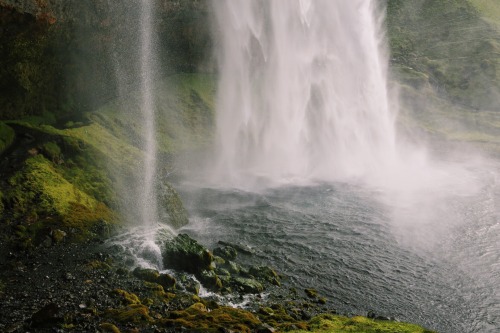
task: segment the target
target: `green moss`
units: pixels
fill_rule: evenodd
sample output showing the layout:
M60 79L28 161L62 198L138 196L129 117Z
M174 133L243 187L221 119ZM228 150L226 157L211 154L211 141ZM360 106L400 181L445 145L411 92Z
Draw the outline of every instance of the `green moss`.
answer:
M121 289L115 289L114 291L113 289L113 294L119 296L123 303L127 305L140 305L141 303L140 299L134 294Z
M120 333L120 330L114 324L108 323L101 323L99 326L103 332L116 333Z
M240 309L228 307L220 307L209 312L203 304L196 303L184 311L173 311L170 315L170 319L164 319L159 322L166 326L173 326L184 327L199 332L219 332L222 328L240 332L250 332L261 324L260 320L250 312Z
M97 260L92 260L85 264L85 268L88 270L110 270L111 268L111 266L107 263L103 261Z
M309 328L306 330L295 330L289 332L298 333L312 332L323 333L353 333L357 332L364 333L433 333L417 325L398 322L373 320L365 317L351 317L353 318L326 314L328 315L321 315L314 318L309 322Z
M15 175L9 179L9 185L16 189L13 193L9 193L9 199L13 205L14 211L24 213L34 209L50 214L65 216L69 214L75 204L80 205L92 211L98 203L95 200L76 188L56 171L52 164L41 155L37 155L29 158L25 162L23 168Z
M145 306L141 304L133 304L124 308L118 309L110 309L105 312L106 316L115 320L122 323L132 323L149 322L153 321L149 314L149 309Z
M50 160L54 163L55 163L59 164L63 162L62 157L62 153L60 148L57 144L57 143L51 141L43 144L41 150L44 155Z

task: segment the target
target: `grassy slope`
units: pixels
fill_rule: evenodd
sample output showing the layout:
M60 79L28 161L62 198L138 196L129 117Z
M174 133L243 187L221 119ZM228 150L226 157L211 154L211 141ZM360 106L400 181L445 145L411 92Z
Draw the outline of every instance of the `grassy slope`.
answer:
M30 245L39 230L47 228L61 228L66 231L72 228L81 236L89 235L89 229L97 224L123 220L117 217L136 199L123 196L140 169L142 160L141 141L141 114L137 102L138 96L134 93L118 101L114 101L94 112L88 114L84 122L70 121L63 126L57 125L49 113L44 117L32 117L8 122L10 126L0 122L2 151L13 143L13 131L11 127L15 129L18 139L7 153L11 161L8 165L4 165L4 178L0 185L2 219L14 227L23 229L17 241ZM203 75L176 75L156 86L158 139L161 156L169 156L189 147L202 145L207 142L213 116L213 78ZM176 197L175 190L167 185L167 210L180 205L172 205L171 199Z
M309 326L309 330L301 330L289 331L292 333L303 333L307 332L326 333L353 333L357 332L362 333L430 333L432 332L417 325L405 323L397 322L374 320L359 316L350 318L341 316L331 315L322 315L312 319L308 326Z

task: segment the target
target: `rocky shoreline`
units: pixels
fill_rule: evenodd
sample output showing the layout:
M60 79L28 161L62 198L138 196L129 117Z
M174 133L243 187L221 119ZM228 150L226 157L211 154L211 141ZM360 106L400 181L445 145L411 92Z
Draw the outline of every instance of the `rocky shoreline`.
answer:
M309 296L298 296L297 291L278 287L279 278L271 268L258 270L254 267L247 268L232 262L229 266L238 267L239 274L231 278L227 275L216 275L226 273L222 267L206 273L195 273L210 286L210 281L219 281L211 285L213 290L219 290L218 294L233 297L235 302L243 300L245 295L253 295L248 311L227 306L222 296L216 297L214 293L205 293L204 297L198 296L200 287L193 278L181 271L175 276L160 273L151 269L131 269L124 264L123 253L100 242L92 241L84 244L63 243L47 246L42 245L29 252L8 252L1 265L0 272L1 289L0 296L0 332L13 332L162 332L194 331L199 332L274 332L277 328L289 330L308 327L306 322L318 313L327 311L323 301L311 291ZM179 239L188 240L198 250L203 248L184 234ZM228 245L213 252L227 251L231 256L236 255ZM207 251L212 260L207 266L223 260ZM255 276L260 274L260 278L252 279L251 271ZM226 285L223 290L221 279ZM201 267L192 266L195 270Z
M296 332L344 332L335 330L328 330L329 325L340 320L349 320L353 328L366 327L371 329L351 331L356 332L374 332L372 325L396 326L384 332L431 332L414 325L392 322L385 318L373 318L358 317L350 318L337 316L332 308L312 289L298 291L282 282L281 278L272 268L265 266L246 267L236 261L237 247L226 243L210 252L188 236L182 234L167 242L164 254L167 267L178 267L167 273L145 268L127 267L125 254L115 246L96 240L80 244L62 242L49 244L42 244L31 251L6 251L0 264L0 331L8 333L23 332L246 332L268 333L289 331ZM198 278L206 288L201 287Z

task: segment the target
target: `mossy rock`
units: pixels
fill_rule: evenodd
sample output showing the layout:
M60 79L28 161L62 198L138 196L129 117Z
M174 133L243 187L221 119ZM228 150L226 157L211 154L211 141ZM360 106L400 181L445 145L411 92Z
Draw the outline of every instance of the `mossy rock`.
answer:
M160 274L157 270L153 269L138 267L134 269L133 274L136 277L142 280L149 282L157 283L159 276L160 278Z
M192 239L186 234L180 234L171 240L166 242L164 251L163 252L163 262L165 267L177 269L198 275L203 271L207 270L211 270L214 268L212 252L200 245L197 241Z
M222 258L226 260L232 260L236 259L237 255L237 250L231 246L221 246L223 247L218 247L213 250L213 254Z
M274 285L279 286L281 285L281 283L279 275L271 268L267 266L252 266L249 270L249 274L250 274L256 278L261 281L268 282Z

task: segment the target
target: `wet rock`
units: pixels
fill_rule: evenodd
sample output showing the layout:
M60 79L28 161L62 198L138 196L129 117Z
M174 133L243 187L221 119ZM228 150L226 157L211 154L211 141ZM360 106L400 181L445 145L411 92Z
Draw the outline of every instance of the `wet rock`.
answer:
M248 273L255 277L259 280L263 281L268 282L274 285L279 286L281 285L280 278L278 274L271 268L267 266L251 266Z
M208 270L212 270L214 267L214 259L212 253L202 246L196 241L185 234L180 234L170 241L167 242L163 254L163 260L165 267L167 267L181 270L198 275L203 271Z
M311 298L316 298L318 295L317 291L315 289L309 288L304 290L307 296Z
M233 260L236 258L237 254L237 252L235 248L231 246L222 246L224 247L219 247L214 249L213 252L213 254L227 260Z
M168 274L164 273L162 274L160 274L157 280L157 283L161 285L164 289L175 289L176 283L176 279L172 276Z
M223 287L223 285L221 279L216 275L214 271L210 271L206 270L202 271L199 277L203 285L210 289L219 290Z
M390 321L388 320L393 320L395 319L384 316L379 315L374 312L375 311L369 310L367 314L367 318L378 320L383 320Z
M242 292L251 293L259 293L263 291L264 289L261 283L253 279L240 277L236 277L231 279L231 285L235 287L237 290L241 290Z
M241 266L234 262L230 261L229 261L223 266L232 274L239 274L241 270Z
M160 276L160 274L157 270L137 267L133 272L133 275L139 279L149 282L157 282Z

